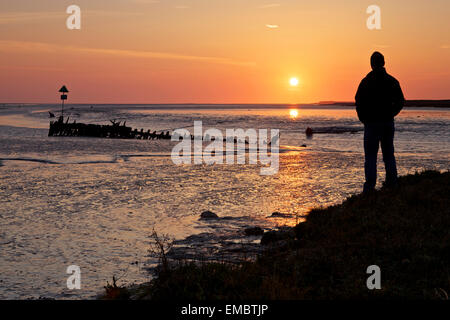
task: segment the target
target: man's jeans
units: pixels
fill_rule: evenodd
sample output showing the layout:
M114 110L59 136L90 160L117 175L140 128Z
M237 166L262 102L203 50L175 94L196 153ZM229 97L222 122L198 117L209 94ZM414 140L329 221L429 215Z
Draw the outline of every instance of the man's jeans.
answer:
M394 154L394 147L393 142L395 129L393 120L388 122L366 123L364 126L364 140L365 162L365 173L366 181L364 185L364 192L369 191L375 188L377 177L377 156L379 148L379 144L381 143L381 145L386 172L386 185L395 185L397 181L397 173L396 162Z

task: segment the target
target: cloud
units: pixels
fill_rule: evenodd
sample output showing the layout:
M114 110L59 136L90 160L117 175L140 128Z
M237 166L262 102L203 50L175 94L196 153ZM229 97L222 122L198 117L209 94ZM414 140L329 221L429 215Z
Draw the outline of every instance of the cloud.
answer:
M270 29L274 29L279 28L279 25L271 24L266 24L266 27Z
M64 68L53 67L49 67L29 66L22 66L0 65L0 69L9 70L24 70L41 71L45 71L49 72L54 71L61 72L65 70Z
M443 46L442 44L440 48L445 49L449 49L450 47L450 45L448 44L444 44Z
M229 58L221 57L203 56L185 55L176 53L145 51L133 50L113 49L95 48L83 47L67 46L36 42L16 41L12 41L0 40L0 51L7 52L38 52L53 53L57 52L82 53L87 53L107 55L112 55L122 57L174 60L187 61L194 61L208 63L247 66L254 66L255 62L245 61L241 61Z
M156 0L132 0L132 2L139 4L151 4L160 3L160 1Z
M270 8L279 7L282 5L278 3L272 3L270 4L266 4L259 6L259 8L264 9Z
M189 7L190 6L182 5L177 5L173 8L178 9L188 9Z
M67 16L64 10L60 12L18 12L0 13L0 24L20 23L28 21L44 20L51 19L59 18Z
M0 13L0 25L5 24L22 23L30 21L35 21L55 19L60 19L64 21L69 15L64 11L59 11L57 12L18 12ZM145 14L141 12L130 12L114 11L92 10L82 10L82 15L91 16L119 16L123 17L124 15L131 16L140 16Z

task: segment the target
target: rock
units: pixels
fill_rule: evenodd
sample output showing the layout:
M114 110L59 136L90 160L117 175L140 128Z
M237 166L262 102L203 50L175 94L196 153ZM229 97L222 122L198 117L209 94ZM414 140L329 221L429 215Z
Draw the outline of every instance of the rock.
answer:
M306 239L308 236L308 224L305 222L303 222L298 224L294 227L294 231L296 235L297 239Z
M268 217L278 217L283 218L292 217L292 215L291 214L287 214L278 212L273 212L271 216Z
M204 211L201 215L200 219L217 219L219 218L218 215L210 211Z
M246 236L259 236L264 234L264 230L262 228L258 227L249 227L251 228L246 228L244 231Z
M264 233L260 243L263 245L267 245L276 243L282 241L292 240L295 238L295 234L291 228L289 228L289 231L269 231Z
M261 239L260 243L263 245L267 245L271 243L278 242L276 241L282 240L278 232L274 231L269 231L264 233L262 238Z
M308 146L305 144L303 144L300 146L306 148Z

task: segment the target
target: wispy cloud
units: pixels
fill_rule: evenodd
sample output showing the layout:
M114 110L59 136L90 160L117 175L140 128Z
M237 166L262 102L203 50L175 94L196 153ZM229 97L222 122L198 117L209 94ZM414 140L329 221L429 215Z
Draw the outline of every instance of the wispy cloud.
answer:
M282 5L278 3L272 3L268 4L260 5L259 8L264 9L270 8L279 7Z
M7 13L0 13L0 24L20 23L28 21L44 20L51 19L60 18L66 16L66 12L11 12Z
M448 44L444 44L443 46L442 44L440 48L445 49L449 49L450 47L450 45Z
M266 24L266 27L270 29L275 29L279 28L279 25L273 24Z
M60 19L65 21L68 15L65 11L59 11L57 12L16 12L0 13L0 24L7 24L22 23L26 22L47 20L56 19ZM122 16L140 16L145 14L141 12L132 12L114 11L92 10L83 10L81 14L88 16Z
M156 0L132 0L132 2L140 4L151 4L160 3L160 1Z
M49 67L29 66L18 66L4 65L0 65L0 69L7 70L26 70L41 71L45 71L49 72L54 71L60 72L66 70L63 68L53 67Z
M190 6L182 5L177 5L173 7L176 9L188 9L189 7Z
M0 40L0 51L7 52L39 52L54 53L59 52L82 53L88 53L104 55L111 55L123 57L175 60L194 61L208 63L233 65L246 66L254 66L255 62L245 61L241 61L230 58L222 57L202 56L186 55L175 53L147 51L132 50L114 49L94 48L84 47L66 46L37 42L15 41L8 41Z

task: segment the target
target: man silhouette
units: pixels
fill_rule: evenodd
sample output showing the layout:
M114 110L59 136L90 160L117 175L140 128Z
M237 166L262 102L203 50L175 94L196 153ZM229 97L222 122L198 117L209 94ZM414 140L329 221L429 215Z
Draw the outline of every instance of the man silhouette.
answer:
M370 58L372 70L361 82L358 88L355 98L356 109L359 120L364 124L365 179L364 192L369 192L375 188L377 176L377 156L380 142L386 171L386 179L385 183L388 187L397 184L397 172L393 141L395 128L394 125L394 118L402 110L405 100L399 82L393 77L387 73L384 67L385 63L383 54L375 51Z

